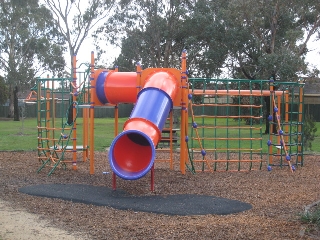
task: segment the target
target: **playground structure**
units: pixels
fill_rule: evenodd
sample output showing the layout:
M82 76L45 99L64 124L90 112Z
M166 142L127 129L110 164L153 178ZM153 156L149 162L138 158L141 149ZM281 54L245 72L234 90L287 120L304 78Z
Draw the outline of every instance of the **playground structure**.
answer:
M271 94L270 99L272 108L270 109L271 113L268 117L268 120L272 122L270 133L272 132L274 127L277 131L277 134L270 134L270 138L267 143L269 147L268 170L271 170L271 166L279 166L288 165L292 171L295 171L295 166L303 165L303 132L304 110L304 82L300 81L293 83L294 82L284 83L276 83L271 80L270 89ZM281 85L287 86L283 90L283 94L277 97L276 97L274 89L276 87L280 89ZM277 164L273 161L273 157L279 160ZM277 152L273 154L273 146L275 146ZM281 116L281 109L285 112ZM276 135L277 139L272 139Z
M149 171L155 159L155 148L160 140L162 130L167 131L170 137L166 139L172 147L172 130L163 128L168 116L172 127L172 113L169 113L173 106L180 106L181 98L181 72L175 69L147 69L143 71L137 66L137 73L123 73L116 70L94 69L94 56L92 52L90 70L82 74L84 80L77 86L79 74L75 65L73 69L73 78L48 78L37 79L37 85L32 90L26 101L36 101L38 109L38 158L42 163L38 173L47 165L53 166L48 175L52 174L59 165L65 166L68 161L72 163L73 169L77 169L77 152L83 151L83 162L90 158L90 174L94 174L94 108L107 107L114 108L115 124L115 137L118 133L118 103L137 103L136 106L141 106L137 101L137 96L139 92L139 99L143 99L140 110L136 107L136 116L126 123L126 128L131 131L122 135L120 142L111 146L111 163L116 173L126 179L136 179L141 177ZM145 166L140 164L144 169L138 174L132 174L136 169L136 162L132 168L124 172L122 166L128 162L122 162L123 154L122 148L127 147L128 142L122 143L126 139L134 138L133 143L138 140L140 148L136 148L137 144L132 146L132 150L137 149L136 155L129 154L134 158L130 161L137 161L142 152L149 150L148 155L143 163L149 164ZM77 145L77 118L79 114L79 109L83 109L82 117L83 121L83 146ZM150 101L150 97L154 101L149 110L153 109L158 103L162 106L157 112L151 112L145 117L143 109ZM65 113L65 118L60 115L61 121L61 126L57 126L57 115L56 106L57 102L63 102L60 112ZM170 158L163 161L169 161L173 169L173 152L171 151ZM72 159L66 159L66 153L72 152ZM59 82L60 87L56 88L55 82ZM151 146L142 146L149 143ZM77 63L74 56L74 63ZM133 127L138 129L129 129ZM72 142L71 146L67 145Z
M46 165L53 165L48 175L51 175L59 165L65 168L67 163L72 163L73 169L77 169L77 152L82 150L83 156L83 161L87 160L89 151L88 146L88 109L83 109L82 115L83 119L83 136L82 145L77 145L77 127L76 120L79 114L79 109L84 106L79 104L89 100L89 88L85 80L88 76L88 72L78 72L75 65L72 70L72 77L62 78L51 78L48 76L45 78L37 78L35 87L31 89L29 96L24 100L27 102L32 102L37 104L37 113L38 159L42 164L38 170L39 173ZM78 87L77 80L83 81ZM76 60L74 56L74 64Z
M268 144L268 154L267 163L269 171L274 166L287 166L293 171L297 165L303 165L303 101L303 89L304 85L303 81L293 82L275 82L271 80L247 80L215 79L189 79L191 86L190 105L192 120L192 125L189 142L190 163L190 171L244 171L261 169L265 161L264 156L263 145ZM270 126L265 126L269 136L269 140L263 143L263 124L264 120L269 122ZM195 87L202 86L201 90ZM277 91L273 90L276 85Z
M275 82L267 80L188 79L186 65L186 52L183 50L180 70L169 68L153 68L142 70L138 63L136 72L119 72L117 68L113 70L103 69L95 69L93 52L91 56L91 66L79 81L80 75L74 65L72 78L51 78L37 79L37 86L33 89L38 108L38 157L42 164L38 171L42 170L45 166L53 164L50 174L59 166L71 162L74 170L77 168L77 152L82 151L84 161L90 158L90 174L94 174L94 109L100 107L114 108L115 136L109 151L109 162L114 174L113 183L115 188L117 176L127 180L135 180L144 176L151 170L151 189L153 189L153 174L156 152L162 150L156 148L160 141L168 141L170 157L167 161L172 169L177 151L173 148L174 136L172 109L180 109L179 145L180 171L184 174L187 169L193 172L202 171L237 171L261 169L263 165L263 144L267 144L269 148L267 163L269 171L274 166L289 166L293 172L294 166L303 165L303 82ZM118 104L134 102L135 106L121 133L118 129ZM271 124L268 143L263 143L264 100L269 96L270 112L268 120ZM82 109L83 127L83 146L77 145L77 119L80 109ZM65 102L68 106L61 110L66 114L58 128L56 116L56 105L58 101ZM67 161L65 153L72 153L72 159ZM59 82L60 89L56 90L55 82ZM188 121L189 116L192 120L190 129ZM168 138L163 136L164 132L168 133ZM277 128L277 133L273 133L273 128ZM167 120L169 128L165 128ZM224 114L219 113L223 108ZM72 141L72 146L67 145ZM273 90L276 85L277 91Z

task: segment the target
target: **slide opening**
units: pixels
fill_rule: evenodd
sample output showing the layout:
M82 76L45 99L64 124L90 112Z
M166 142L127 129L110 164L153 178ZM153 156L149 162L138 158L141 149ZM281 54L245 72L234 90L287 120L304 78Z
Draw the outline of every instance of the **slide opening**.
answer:
M96 85L95 90L96 88L96 94L99 101L103 104L109 103L108 102L108 101L104 91L104 88L105 80L108 74L108 72L101 72L98 77L96 81Z
M127 135L129 139L133 142L142 146L150 146L149 140L145 138L145 137L140 134L136 133L128 133Z
M109 161L113 171L120 177L127 180L133 180L138 179L142 177L147 174L153 165L155 156L155 150L154 145L152 141L147 135L142 132L135 130L129 130L124 132L123 132L115 138L111 146L109 154Z

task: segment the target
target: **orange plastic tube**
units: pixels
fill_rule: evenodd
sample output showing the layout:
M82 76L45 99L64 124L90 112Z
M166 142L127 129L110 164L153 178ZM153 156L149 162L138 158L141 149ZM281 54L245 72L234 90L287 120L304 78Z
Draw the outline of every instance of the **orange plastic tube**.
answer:
M96 93L97 97L102 104L111 103L111 104L126 103L135 103L137 99L137 73L133 72L109 72L105 71L100 73L96 80Z

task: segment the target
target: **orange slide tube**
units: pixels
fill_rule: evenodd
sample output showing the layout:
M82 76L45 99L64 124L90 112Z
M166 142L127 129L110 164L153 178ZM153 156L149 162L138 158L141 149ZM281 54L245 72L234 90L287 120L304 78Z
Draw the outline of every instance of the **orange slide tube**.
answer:
M135 103L137 99L137 89L136 85L137 77L137 73L133 72L114 72L104 71L99 74L96 81L96 95L99 101L103 104L110 103L110 104L127 103Z

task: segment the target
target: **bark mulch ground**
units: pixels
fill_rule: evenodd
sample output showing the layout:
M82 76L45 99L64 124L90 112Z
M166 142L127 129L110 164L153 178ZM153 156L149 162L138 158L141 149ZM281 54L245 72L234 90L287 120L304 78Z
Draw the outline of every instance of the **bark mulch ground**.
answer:
M50 168L45 168L39 173L35 173L40 165L36 157L37 152L0 152L0 199L9 202L13 208L23 208L30 213L34 213L49 221L52 225L76 234L86 239L320 239L320 232L310 231L310 226L301 224L299 214L303 213L305 206L320 200L320 156L305 156L303 167L298 167L294 173L290 172L288 168L280 168L274 167L272 171L267 171L266 167L259 171L241 172L211 172L198 173L194 175L188 172L184 175L180 173L177 162L174 170L170 170L167 165L155 162L155 192L150 192L150 173L137 181L116 180L118 189L136 197L158 197L160 203L163 196L182 195L192 195L209 196L248 203L253 208L241 212L225 215L214 214L194 215L181 215L163 214L139 211L131 209L122 210L108 206L100 206L53 198L34 196L19 192L20 188L37 185L55 186L61 184L112 188L112 174L108 164L106 152L95 152L95 175L89 175L89 162L79 162L77 171L71 170L71 165L65 170L58 168L51 176L47 176ZM172 204L179 205L179 199Z

